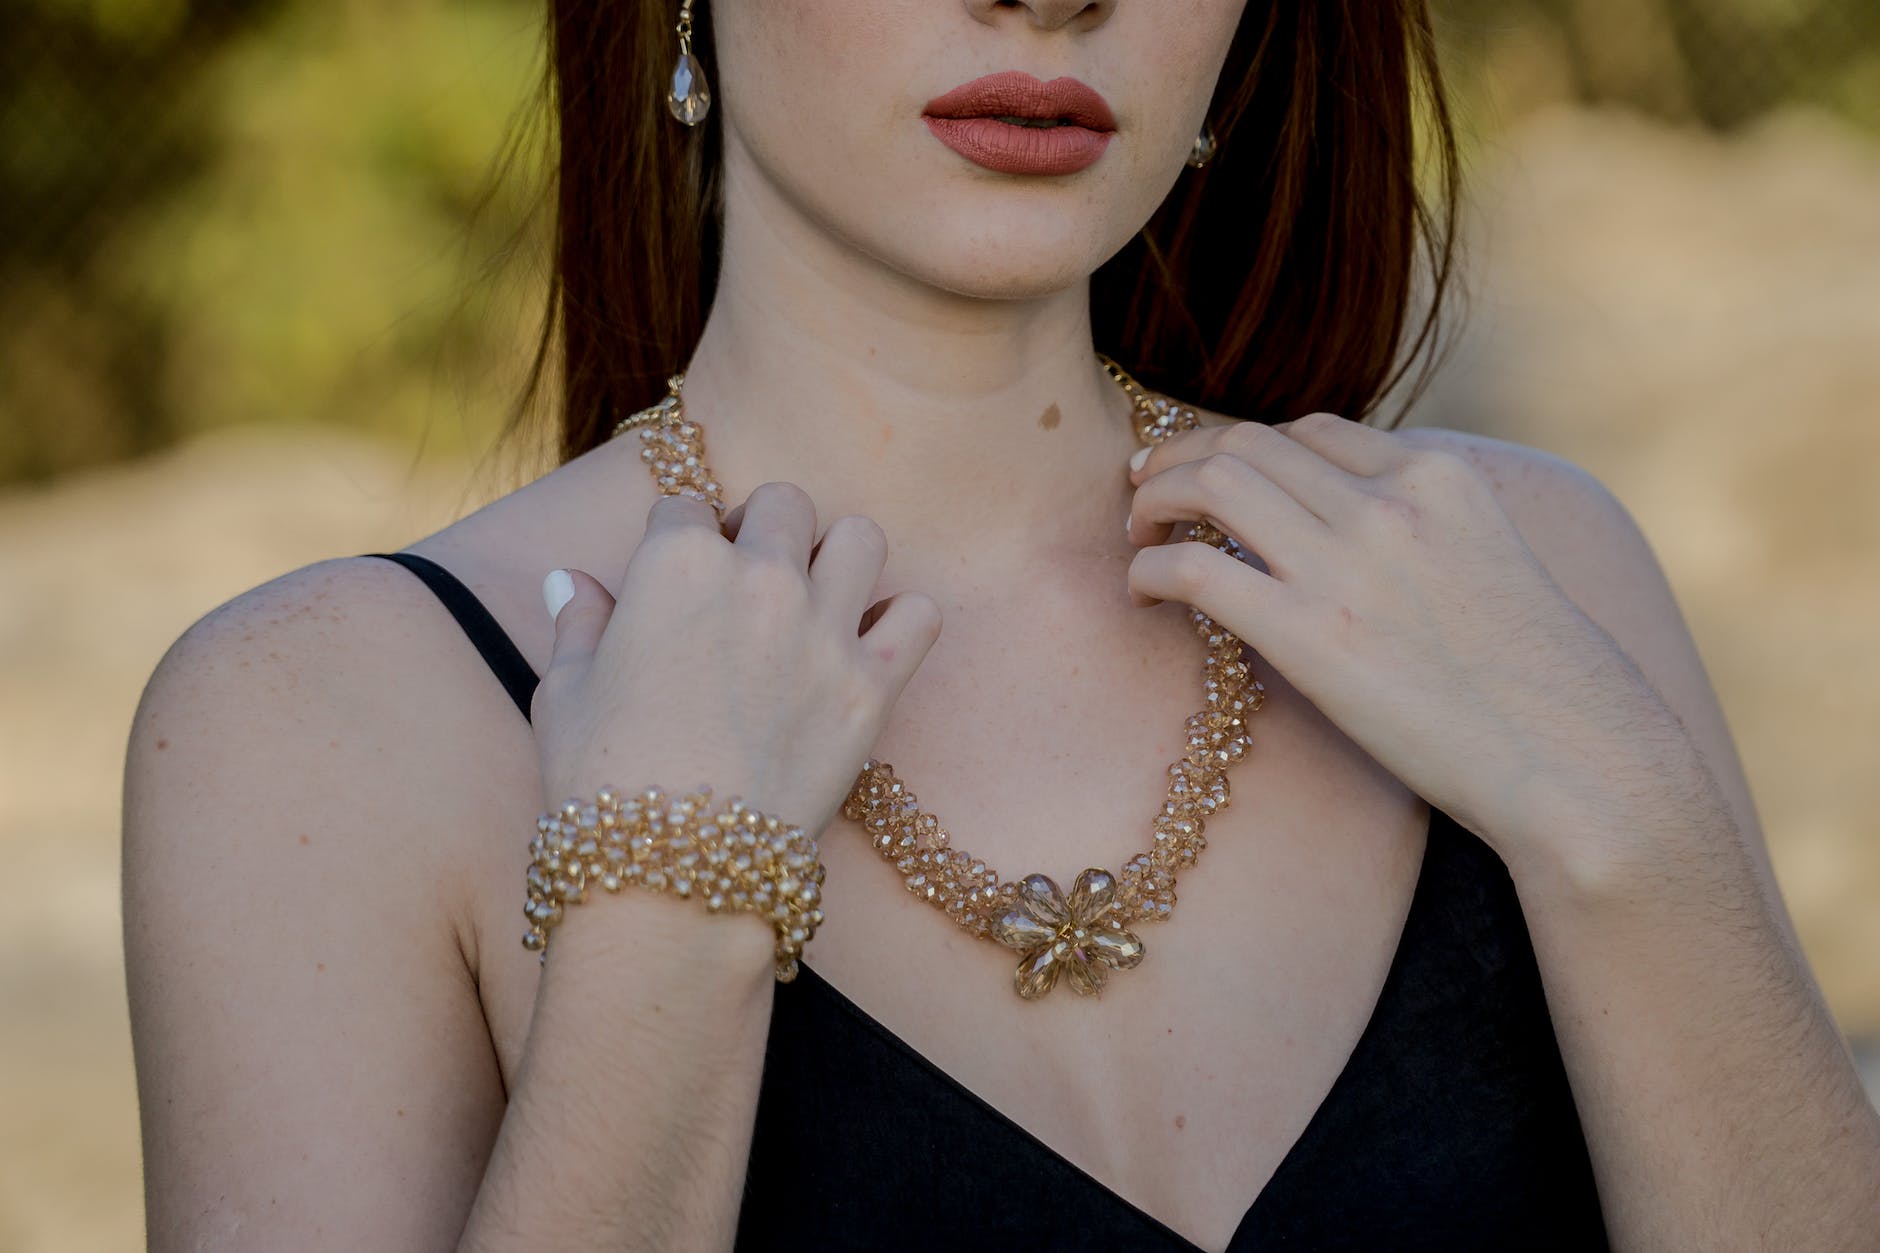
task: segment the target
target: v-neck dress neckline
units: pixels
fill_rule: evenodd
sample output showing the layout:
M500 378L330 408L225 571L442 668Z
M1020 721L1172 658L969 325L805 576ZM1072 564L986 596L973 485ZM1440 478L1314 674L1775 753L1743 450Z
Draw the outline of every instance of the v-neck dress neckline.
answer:
M975 1107L1006 1134L1020 1138L1140 1221L1163 1235L1171 1248L1187 1253L1207 1253L1200 1246L1093 1175L947 1071L868 1012L804 961L799 966L803 990L793 994L821 997L840 1013L850 1016L885 1045L928 1074L960 1101ZM1342 1068L1276 1166L1243 1213L1225 1250L1238 1253L1243 1234L1273 1186L1304 1151L1326 1111L1337 1101L1377 1034L1378 1024L1391 1012L1393 995L1402 976L1405 939L1424 908L1432 842L1442 837L1437 828L1454 820L1433 805L1428 805L1429 816L1417 876L1385 977L1365 1023ZM780 986L778 995L793 995Z

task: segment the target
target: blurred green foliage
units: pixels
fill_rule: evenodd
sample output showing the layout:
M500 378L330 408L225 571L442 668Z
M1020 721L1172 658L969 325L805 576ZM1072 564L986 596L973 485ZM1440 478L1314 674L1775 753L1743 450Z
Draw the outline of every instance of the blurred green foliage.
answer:
M542 45L538 6L505 0L389 4L295 0L28 0L0 56L0 388L0 480L36 478L157 448L192 432L225 424L277 420L324 421L382 432L402 443L481 447L511 401L513 365L530 346L540 268L490 263L527 245L538 227L541 143L525 144L503 178L493 176L504 133L533 116Z
M484 450L509 411L540 324L543 277L545 119L540 111L541 5L526 0L9 0L0 58L0 482L37 479L159 448L193 432L233 423L300 420L371 429L409 447ZM1558 99L1606 100L1700 127L1732 129L1787 101L1831 107L1880 135L1880 4L1873 0L1435 0L1440 36L1469 142L1478 142L1532 107Z
M1466 99L1493 98L1498 115L1518 114L1533 105L1558 98L1623 106L1667 119L1723 132L1737 128L1784 104L1814 105L1837 112L1880 137L1880 4L1872 0L1432 0L1451 70Z

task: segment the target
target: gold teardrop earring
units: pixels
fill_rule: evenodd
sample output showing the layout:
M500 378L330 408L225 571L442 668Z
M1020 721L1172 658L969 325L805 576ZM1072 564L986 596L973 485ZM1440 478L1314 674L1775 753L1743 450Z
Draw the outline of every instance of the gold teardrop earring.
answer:
M1204 122L1203 129L1193 142L1190 153L1186 160L1188 167L1202 168L1214 154L1216 149L1216 139L1210 125Z
M693 0L682 0L679 18L675 29L679 40L679 56L672 73L667 101L668 109L675 118L687 126L696 126L707 116L711 105L711 95L701 66L692 53L691 46Z

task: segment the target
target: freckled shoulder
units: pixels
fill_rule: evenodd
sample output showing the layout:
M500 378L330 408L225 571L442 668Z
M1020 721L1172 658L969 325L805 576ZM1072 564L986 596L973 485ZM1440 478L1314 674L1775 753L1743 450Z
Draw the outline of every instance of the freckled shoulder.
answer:
M246 1217L281 1231L319 1232L321 1246L423 1248L453 1243L479 1184L481 1160L462 1146L490 1144L503 1115L503 1086L482 1005L465 906L471 869L513 849L531 814L532 765L520 719L492 720L503 696L470 648L448 640L449 616L413 575L384 560L338 557L285 573L214 608L173 642L148 681L130 728L124 777L123 890L126 976L148 1150L147 1221L152 1247L206 1247ZM497 753L478 740L485 722L509 737Z
M1720 703L1670 582L1645 534L1623 502L1592 472L1564 457L1512 441L1439 427L1414 427L1391 432L1411 447L1445 449L1461 456L1478 470L1538 561L1570 600L1607 632L1686 727L1723 790L1772 899L1779 899L1762 829L1740 758ZM1784 911L1779 911L1793 943L1793 928Z
M1412 448L1440 449L1461 456L1480 474L1539 562L1567 596L1615 639L1655 682L1661 677L1693 705L1703 704L1693 685L1708 689L1708 682L1691 671L1696 662L1680 612L1653 550L1626 507L1595 475L1564 457L1516 442L1440 427L1414 427L1391 431L1392 436Z

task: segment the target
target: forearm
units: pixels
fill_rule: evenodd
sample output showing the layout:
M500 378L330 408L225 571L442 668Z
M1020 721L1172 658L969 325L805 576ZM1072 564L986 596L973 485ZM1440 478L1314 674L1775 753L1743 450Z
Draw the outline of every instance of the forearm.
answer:
M1591 1149L1609 1229L1617 1248L1865 1248L1880 1230L1880 1124L1805 962L1790 942L1739 833L1698 762L1659 772L1656 790L1611 788L1547 806L1523 847L1570 850L1544 865L1511 861L1566 1066Z
M770 933L750 917L707 914L694 903L630 892L621 900L600 898L572 909L553 935L518 1078L460 1244L462 1250L723 1249L732 1246L752 1132L774 985Z

